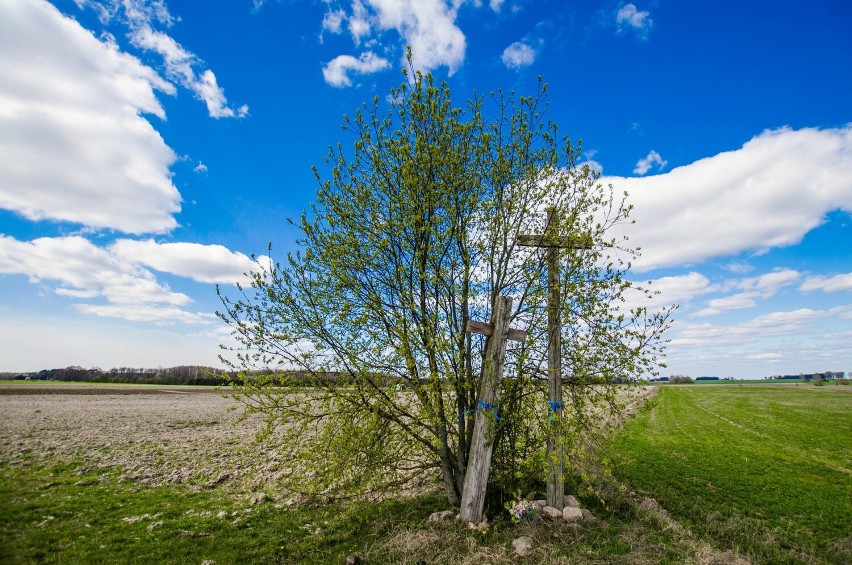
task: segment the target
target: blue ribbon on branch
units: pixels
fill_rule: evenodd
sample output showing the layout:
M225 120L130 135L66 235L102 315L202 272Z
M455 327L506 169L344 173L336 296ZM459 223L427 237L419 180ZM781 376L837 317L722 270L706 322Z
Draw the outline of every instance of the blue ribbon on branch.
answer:
M563 401L548 401L549 407L549 412L554 413L559 409L564 407ZM551 424L553 423L553 414L549 415L548 423Z
M465 415L483 410L490 410L496 421L500 422L501 420L498 414L497 415L498 406L479 400L478 403L478 407L464 412L459 415L460 421Z

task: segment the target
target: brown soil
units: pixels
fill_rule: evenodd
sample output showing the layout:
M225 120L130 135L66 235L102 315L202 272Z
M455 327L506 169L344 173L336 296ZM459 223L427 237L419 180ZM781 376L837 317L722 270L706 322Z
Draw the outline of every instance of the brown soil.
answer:
M116 469L123 480L131 480L151 485L186 483L201 488L234 481L247 482L249 488L256 488L275 479L275 469L283 462L280 454L272 450L251 445L254 434L260 427L257 419L234 424L239 412L229 411L236 403L214 389L199 387L157 387L153 386L29 384L0 385L0 465L73 463L81 470Z

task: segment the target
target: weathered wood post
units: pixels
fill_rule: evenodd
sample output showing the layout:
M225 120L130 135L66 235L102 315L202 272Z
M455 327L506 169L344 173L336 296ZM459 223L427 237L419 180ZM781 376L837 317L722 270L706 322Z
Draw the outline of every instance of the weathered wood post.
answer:
M528 235L519 235L516 241L517 245L546 248L548 287L548 363L549 409L558 422L563 413L561 362L561 299L558 254L560 248L581 249L591 249L591 244L588 238L576 238L568 236L557 236L552 233L556 224L556 208L548 208L547 226L544 234ZM548 465L547 504L560 509L564 507L564 453L561 435L557 430L547 434Z
M482 521L484 503L493 450L496 429L499 419L497 397L502 379L507 339L522 341L526 339L526 332L509 328L511 313L512 297L500 296L495 300L491 324L469 321L466 330L488 336L482 371L482 387L478 400L478 404L474 409L474 426L467 469L465 474L460 513L460 520L477 523Z

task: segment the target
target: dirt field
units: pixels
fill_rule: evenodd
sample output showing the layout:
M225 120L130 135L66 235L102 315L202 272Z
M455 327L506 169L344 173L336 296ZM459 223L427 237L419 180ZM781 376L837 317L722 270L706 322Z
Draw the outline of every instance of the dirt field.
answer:
M206 387L167 387L147 386L28 384L0 385L0 463L25 466L29 461L40 464L72 461L82 470L106 468L119 470L122 479L149 484L184 483L202 488L228 482L245 482L246 488L254 488L275 479L275 469L282 460L282 454L252 445L251 440L259 425L256 419L233 425L239 411L228 411L236 402L223 397L223 393Z
M121 480L151 485L182 483L194 488L230 486L247 491L262 491L289 499L293 493L276 492L276 481L291 464L289 453L253 443L255 432L260 429L259 417L234 424L242 408L233 400L226 397L227 389L220 391L207 387L41 383L0 384L0 465L73 463L80 472L101 469L118 470ZM427 477L418 476L406 489L405 494L417 494L434 487ZM633 390L638 399L656 392L656 387Z

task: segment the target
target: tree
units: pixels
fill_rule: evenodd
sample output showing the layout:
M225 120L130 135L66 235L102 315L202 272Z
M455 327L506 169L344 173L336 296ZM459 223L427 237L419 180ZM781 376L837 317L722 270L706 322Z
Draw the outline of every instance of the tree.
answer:
M219 289L224 309L217 314L232 327L240 347L222 360L241 370L235 385L246 414L264 414L264 437L274 437L292 456L295 463L282 470L284 486L307 493L336 497L387 491L437 467L450 504L458 504L462 492L475 412L485 410L498 420L494 476L512 478L541 467L544 439L551 425L586 431L604 410L622 410L615 378L632 380L654 371L671 310L655 313L625 307L628 292L649 293L630 284L618 256L633 257L624 242L606 238L609 228L628 219L629 206L587 166L577 164L580 148L558 134L557 126L546 120L546 84L532 98L496 93L487 99L474 95L463 109L452 106L449 88L418 72L406 71L409 81L392 90L387 113L378 97L343 122L343 129L354 135L353 147L333 146L327 155L328 177L314 169L318 184L316 203L294 223L300 230L299 250L253 274L253 283L232 298ZM565 342L562 367L572 411L558 422L549 421L545 403L546 289L542 252L514 245L521 232L586 236L593 249L582 253L562 251ZM508 346L505 378L497 406L484 406L477 401L485 342L464 331L468 320L488 320L496 297L513 296L512 324L531 331L528 341ZM544 208L556 208L558 221L544 226ZM301 379L288 376L298 369Z

